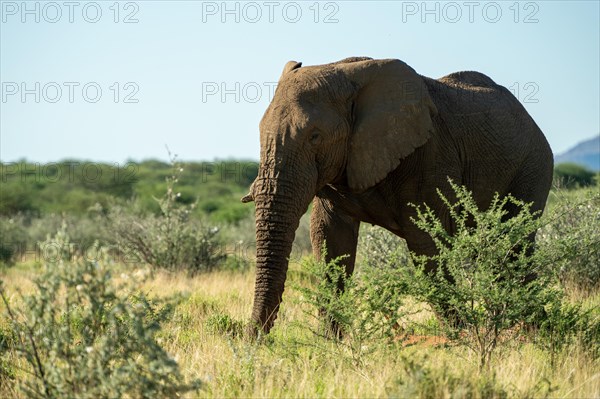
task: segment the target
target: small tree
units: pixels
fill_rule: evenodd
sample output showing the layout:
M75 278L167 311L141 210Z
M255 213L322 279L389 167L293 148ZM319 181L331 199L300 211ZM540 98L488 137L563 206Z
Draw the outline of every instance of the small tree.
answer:
M176 189L181 174L184 170L174 157L172 163L172 175L166 178L167 190L163 197L156 200L160 207L160 215L138 215L130 209L116 208L109 215L118 248L127 255L127 260L140 260L156 268L172 271L179 270L184 270L191 274L203 271L209 271L225 260L226 256L218 240L219 228L212 226L206 226L192 218L192 214L195 204L183 205L178 202L179 194Z
M540 224L536 214L531 212L531 206L510 196L500 198L497 194L486 211L479 210L470 192L465 188L450 182L458 201L453 204L438 190L439 195L447 208L455 228L454 235L448 232L435 212L426 205L416 207L418 217L412 221L422 230L429 234L439 253L433 256L415 256L414 293L418 298L431 304L442 319L442 328L449 338L467 346L478 355L480 368L485 368L498 346L516 335L523 322L531 321L543 311L544 306L556 296L556 292L550 289L547 274L542 274L537 278L530 281L541 266L547 263L542 254L533 252L533 244L528 240L537 230ZM433 262L437 265L436 272L428 272L425 267ZM517 214L508 219L508 206L517 210Z

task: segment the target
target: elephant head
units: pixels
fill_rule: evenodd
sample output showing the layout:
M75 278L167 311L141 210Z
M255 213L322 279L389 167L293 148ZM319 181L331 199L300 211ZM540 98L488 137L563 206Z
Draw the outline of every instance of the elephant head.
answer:
M258 175L243 202L254 201L256 218L256 256L257 270L251 332L256 333L258 327L268 334L276 317L282 297L290 252L299 220L318 191L328 184L342 185L354 192L361 192L383 180L387 174L397 167L401 160L427 141L433 129L431 116L437 112L421 76L400 60L373 60L369 58L350 58L332 64L304 67L298 62L290 61L285 66L273 99L260 122L260 165Z

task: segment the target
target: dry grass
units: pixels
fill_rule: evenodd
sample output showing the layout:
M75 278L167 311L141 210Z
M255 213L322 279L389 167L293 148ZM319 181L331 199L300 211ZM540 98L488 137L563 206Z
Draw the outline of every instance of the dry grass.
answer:
M392 393L396 381L406 374L403 355L419 359L426 357L423 364L434 370L450 367L454 375L472 378L477 376L477 360L462 348L443 347L444 340L434 337L422 337L411 342L412 348L402 349L406 342L377 349L355 363L343 347L314 337L305 329L297 327L298 323L310 322L298 303L299 294L288 288L284 298L284 305L272 338L266 344L256 347L243 341L207 331L206 320L214 313L226 314L237 320L246 320L251 311L254 277L253 273L237 274L218 272L192 279L181 276L158 275L144 286L151 293L167 297L182 292L189 292L191 297L178 308L185 310L194 322L188 329L196 330L197 341L179 340L181 329L166 346L179 360L185 371L191 376L198 376L208 383L201 396L219 397L230 396L269 397L273 396L326 397L385 397ZM517 345L494 362L492 369L500 386L517 396L521 393L543 393L546 379L553 390L551 397L597 397L600 393L600 366L578 350L571 350L554 369L550 369L547 356L532 345ZM167 331L178 329L176 318L164 327ZM206 302L217 304L215 308L206 309ZM422 312L417 317L424 321Z
M178 360L185 375L190 378L200 378L205 386L195 395L202 397L432 397L438 398L463 397L539 397L592 398L600 396L600 368L598 360L592 359L576 347L572 347L560 356L556 366L551 369L548 355L530 344L517 342L494 360L489 374L479 375L476 358L464 348L446 345L434 337L423 337L407 346L400 342L393 343L369 342L358 357L345 345L314 336L307 327L316 323L303 310L298 292L288 288L284 296L284 303L273 333L260 344L253 344L236 335L240 327L249 316L252 307L254 273L214 272L192 278L182 274L158 273L146 280L142 288L151 297L172 300L177 304L159 336L162 345ZM27 279L35 274L35 268L30 266L8 269L1 277L10 293L18 287L27 293L32 287ZM587 299L589 306L599 306L600 296ZM0 387L0 397L11 395L10 387ZM215 327L215 320L225 317L230 323ZM289 280L301 280L301 275L292 269Z

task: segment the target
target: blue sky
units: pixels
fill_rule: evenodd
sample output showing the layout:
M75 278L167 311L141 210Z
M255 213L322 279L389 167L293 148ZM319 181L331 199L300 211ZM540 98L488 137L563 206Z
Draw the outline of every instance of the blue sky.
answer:
M258 159L258 123L269 102L272 89L287 60L301 61L306 65L326 63L355 55L401 59L423 75L438 78L454 71L473 70L483 72L515 93L545 133L554 151L560 152L600 132L599 1L471 2L378 2L368 1L316 2L254 2L148 1L120 2L108 1L64 3L1 1L0 76L2 95L0 106L0 160L7 162L23 159L42 162L71 158L115 162L152 158L167 159L166 145L183 160L207 160L230 158Z

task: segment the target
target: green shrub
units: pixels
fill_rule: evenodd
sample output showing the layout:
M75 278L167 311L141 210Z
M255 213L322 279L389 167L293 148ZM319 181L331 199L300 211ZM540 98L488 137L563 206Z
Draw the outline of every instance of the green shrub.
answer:
M550 353L551 365L555 365L557 356L564 350L575 343L594 359L600 358L600 309L596 307L589 309L584 309L581 304L577 303L574 304L567 302L560 303L556 302L545 307L544 318L540 320L535 339L536 344Z
M177 163L173 162L173 174L167 178L167 191L161 199L157 199L161 211L160 215L148 214L137 214L131 209L126 209L119 207L112 210L109 217L117 246L128 258L138 259L154 267L171 271L184 270L191 274L213 269L226 258L218 239L219 228L215 227L204 226L201 222L192 219L191 214L195 205L182 205L177 202L178 194L175 189L180 175L183 170Z
M558 202L546 216L547 222L538 234L537 239L540 249L546 252L554 252L556 260L553 264L553 272L558 273L561 281L567 289L576 289L588 294L600 289L600 194L589 192L586 199L575 198L570 195L559 196Z
M554 171L554 176L555 184L559 187L570 189L595 185L595 173L580 165L573 163L562 163L555 166Z
M496 195L487 211L479 210L470 192L465 188L451 183L458 201L453 204L438 191L447 208L456 230L454 236L448 233L433 210L427 206L416 206L417 217L414 221L419 228L431 236L439 253L433 256L414 256L413 292L418 299L429 303L443 320L442 328L449 338L467 346L478 355L480 368L486 367L498 346L510 342L510 338L514 338L523 322L531 321L540 315L545 305L556 300L556 292L550 287L550 278L542 272L535 280L526 282L550 261L544 251L533 252L527 238L537 231L540 222L530 210L531 206L509 196L502 198ZM508 205L519 211L516 216L506 219ZM438 266L435 272L427 272L432 261Z
M216 313L208 317L205 323L206 327L208 331L214 334L229 335L233 337L240 336L243 330L243 324L240 320L235 320L227 314L221 313Z
M241 221L250 217L253 212L252 208L240 202L236 202L228 201L223 204L220 208L211 213L211 220L221 223L235 224Z
M65 249L44 266L43 272L35 281L35 293L20 297L20 301L13 301L2 287L1 294L7 310L7 318L17 337L16 341L9 349L17 353L26 365L19 376L19 387L27 396L44 398L63 397L93 398L102 397L172 397L197 388L199 383L184 384L177 364L154 339L159 327L156 310L144 296L138 293L135 281L128 279L129 285L115 286L112 280L105 251L98 247L96 260L80 259L70 263L68 234L61 232L40 246L48 246L60 242ZM126 291L125 295L116 293Z
M329 262L325 261L327 254L325 246L323 244L321 260L317 260L311 256L304 258L301 263L302 270L309 275L313 283L307 287L303 286L294 287L301 293L305 302L313 307L308 311L312 315L315 309L320 313L319 325L315 333L322 336L328 336L332 333L336 334L341 331L331 331L331 327L347 331L351 329L356 314L351 308L354 303L350 294L356 283L346 274L344 266L339 263L345 256L333 259ZM345 291L340 291L339 284L344 285Z
M10 217L0 216L0 264L8 265L12 265L24 251L28 242L27 232L23 224L23 218L20 214L14 217Z
M37 218L33 218L29 219L26 227L28 234L30 243L34 245L39 242L45 240L48 235L54 234L62 225L66 223L71 241L77 245L80 251L83 251L97 241L104 243L110 242L112 235L107 225L106 212L108 210L97 203L89 208L85 214L67 214L69 213L56 214L50 213Z
M87 250L91 249L96 241L109 242L111 238L106 227L106 219L103 214L104 209L97 203L86 215L50 214L39 217L33 217L32 215L18 214L12 217L0 216L0 262L9 265L18 260L24 260L35 255L39 258L39 251L36 251L37 245L59 230L69 229L69 241L75 255L84 255Z
M406 290L404 283L406 279L402 277L403 269L384 269L365 266L353 277L346 275L344 266L340 264L343 256L327 262L325 245L322 249L321 261L315 260L312 256L304 258L301 264L302 268L313 283L293 287L302 294L303 303L309 307L305 312L313 318L318 312L318 328L312 332L319 336L334 338L344 338L339 342L348 349L354 361L360 361L361 357L375 346L366 344L390 343L398 336L399 320L404 316L401 310ZM340 291L340 285L344 286L344 291Z

